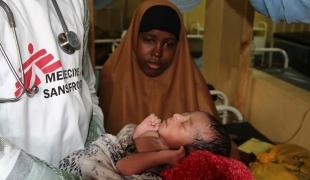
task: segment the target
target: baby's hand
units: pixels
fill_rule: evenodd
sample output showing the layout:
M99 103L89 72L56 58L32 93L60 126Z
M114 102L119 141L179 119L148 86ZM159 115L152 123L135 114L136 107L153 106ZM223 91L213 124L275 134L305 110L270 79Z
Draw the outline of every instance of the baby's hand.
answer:
M156 115L152 114L147 117L135 128L133 136L134 140L136 138L147 131L157 131L159 128L161 121Z

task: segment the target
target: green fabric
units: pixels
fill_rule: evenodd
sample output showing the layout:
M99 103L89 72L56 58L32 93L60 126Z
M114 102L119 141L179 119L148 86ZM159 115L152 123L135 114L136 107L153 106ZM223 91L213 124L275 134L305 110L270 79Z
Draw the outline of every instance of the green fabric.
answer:
M93 119L90 122L88 135L87 138L85 145L86 146L88 146L90 143L94 141L103 133L102 130L101 126L98 123L98 122Z
M50 165L43 161L33 156L29 155L30 156L32 157L33 161L33 167L28 177L29 180L42 179L49 180L47 179L56 180L56 179L63 180L74 180L81 179L81 178L74 175L68 173Z
M64 180L77 180L81 178L60 170L58 168L54 167L39 159L31 155L16 147L7 140L1 137L0 138L0 159L10 155L10 152L19 152L17 159L12 159L12 163L14 163L13 167L8 173L6 177L2 177L0 173L0 179L5 178L8 180ZM0 167L1 169L5 169L7 167Z

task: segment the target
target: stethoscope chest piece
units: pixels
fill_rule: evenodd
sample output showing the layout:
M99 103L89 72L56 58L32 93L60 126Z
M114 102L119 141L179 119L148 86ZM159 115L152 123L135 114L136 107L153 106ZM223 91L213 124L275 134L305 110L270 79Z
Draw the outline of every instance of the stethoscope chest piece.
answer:
M72 31L69 31L58 5L56 0L52 0L53 5L56 11L56 13L61 23L64 32L59 34L58 37L58 43L61 48L64 52L68 54L72 54L77 50L79 50L81 45L78 37L76 33Z
M63 51L67 53L68 54L72 54L76 51L74 50L79 50L81 45L79 40L77 34L72 31L66 31L68 32L60 33L58 36L58 41L59 45Z

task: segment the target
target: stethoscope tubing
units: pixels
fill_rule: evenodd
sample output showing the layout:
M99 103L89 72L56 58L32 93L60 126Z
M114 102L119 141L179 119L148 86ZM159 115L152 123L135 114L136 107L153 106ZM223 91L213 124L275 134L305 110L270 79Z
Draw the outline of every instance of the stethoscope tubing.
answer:
M22 83L23 79L22 77L22 80L19 79L18 75L15 70L10 61L1 44L0 42L0 50L9 67L15 78L19 83L22 87L22 92L19 94L20 95L14 98L0 98L0 103L11 102L15 102L19 100L21 98L25 91L24 89L26 89L23 82ZM23 73L22 76L23 77Z
M0 103L11 102L17 102L22 96L25 93L30 97L34 96L38 91L38 87L35 86L35 84L32 88L28 89L25 86L24 75L24 71L22 65L22 59L21 55L20 48L15 28L16 28L16 26L14 16L11 10L7 4L1 0L0 1L0 6L2 7L6 14L7 15L10 26L13 33L14 40L18 55L20 67L21 69L21 78L19 78L19 77L11 62L4 49L1 43L0 44L0 50L6 62L10 69L16 80L20 85L22 89L22 91L17 97L13 98L0 98Z
M59 7L56 1L57 0L52 0L53 5L56 11L56 13L59 19L63 29L65 33L68 33L69 31L64 19L64 17L63 17Z
M16 26L13 13L7 4L2 0L0 0L0 5L3 9L7 15L7 17L9 21L10 27L14 27L15 28Z

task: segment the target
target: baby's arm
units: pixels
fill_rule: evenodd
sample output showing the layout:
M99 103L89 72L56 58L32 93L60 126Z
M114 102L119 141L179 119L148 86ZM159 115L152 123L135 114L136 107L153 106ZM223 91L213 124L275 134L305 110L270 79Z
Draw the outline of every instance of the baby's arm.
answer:
M144 171L153 167L163 164L174 164L184 157L185 153L183 146L176 150L165 150L154 152L148 152L132 154L125 157L119 160L116 164L116 166L120 173L125 176L142 173Z

